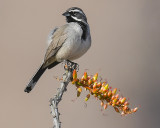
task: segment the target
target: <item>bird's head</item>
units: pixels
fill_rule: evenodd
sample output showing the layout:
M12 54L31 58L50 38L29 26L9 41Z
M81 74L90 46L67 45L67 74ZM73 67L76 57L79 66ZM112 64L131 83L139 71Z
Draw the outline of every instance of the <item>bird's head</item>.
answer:
M81 9L77 7L73 7L68 9L67 8L66 13L65 11L62 15L66 17L66 21L69 23L70 22L78 22L82 23L87 24L87 18L85 14L82 9Z

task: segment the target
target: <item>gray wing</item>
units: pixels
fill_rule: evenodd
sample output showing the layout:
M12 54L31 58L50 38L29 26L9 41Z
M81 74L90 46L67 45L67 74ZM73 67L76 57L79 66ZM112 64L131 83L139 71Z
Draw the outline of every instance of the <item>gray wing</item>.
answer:
M53 30L52 35L50 38L51 40L51 42L48 47L45 55L44 62L44 67L46 67L50 65L51 64L56 61L56 60L55 56L58 51L61 47L67 38L67 34L66 29L68 26L68 24L65 25L60 27Z
M50 33L48 36L48 39L47 41L48 47L49 45L52 41L53 35L58 28L59 27L55 27Z

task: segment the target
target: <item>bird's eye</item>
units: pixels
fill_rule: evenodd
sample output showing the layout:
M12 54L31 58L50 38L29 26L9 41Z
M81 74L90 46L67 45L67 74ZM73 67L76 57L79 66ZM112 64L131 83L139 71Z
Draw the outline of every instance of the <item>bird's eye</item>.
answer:
M76 15L77 13L78 12L73 12L73 15Z

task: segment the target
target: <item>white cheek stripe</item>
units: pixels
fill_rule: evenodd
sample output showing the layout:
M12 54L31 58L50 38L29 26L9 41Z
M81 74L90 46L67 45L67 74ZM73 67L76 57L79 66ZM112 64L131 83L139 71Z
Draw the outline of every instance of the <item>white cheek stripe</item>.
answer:
M83 20L79 19L78 18L71 15L71 17L77 21L81 21Z

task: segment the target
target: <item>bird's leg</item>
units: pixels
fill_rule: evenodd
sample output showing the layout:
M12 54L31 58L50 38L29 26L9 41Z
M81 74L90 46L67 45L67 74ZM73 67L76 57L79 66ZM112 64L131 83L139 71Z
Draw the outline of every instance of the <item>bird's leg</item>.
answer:
M64 69L73 70L75 69L78 73L79 70L79 65L78 64L73 62L69 60L64 60Z

